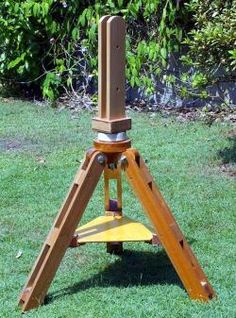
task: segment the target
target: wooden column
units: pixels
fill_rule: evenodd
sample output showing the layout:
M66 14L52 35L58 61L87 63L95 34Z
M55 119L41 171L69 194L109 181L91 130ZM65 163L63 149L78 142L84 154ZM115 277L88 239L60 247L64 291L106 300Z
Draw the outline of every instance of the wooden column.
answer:
M125 131L131 129L131 119L126 117L125 112L125 22L123 18L118 16L109 17L108 15L100 19L98 30L98 40L99 44L98 57L99 72L98 79L98 117L94 118L92 122L92 128L97 131L108 133L116 133Z

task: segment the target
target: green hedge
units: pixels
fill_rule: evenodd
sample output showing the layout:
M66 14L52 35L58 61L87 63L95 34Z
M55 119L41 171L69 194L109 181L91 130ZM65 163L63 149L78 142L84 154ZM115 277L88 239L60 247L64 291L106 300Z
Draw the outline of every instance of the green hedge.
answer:
M39 90L46 99L54 100L64 91L68 92L76 90L85 92L90 84L97 80L97 24L100 17L106 14L124 16L128 27L127 44L127 66L126 73L129 85L133 87L140 87L149 95L155 91L155 81L159 79L177 86L180 94L193 93L195 89L201 88L211 81L220 60L227 76L236 68L235 33L235 1L207 1L191 0L185 6L183 1L167 0L163 1L157 0L112 1L44 0L2 1L0 8L0 73L2 86L16 87L34 92ZM181 79L181 85L177 84L176 76L169 71L169 58L172 53L181 51L183 45L188 48L187 54L183 56L182 60L189 65L193 65L197 70L194 76L184 73Z
M202 1L196 0L192 0L186 6L193 17L194 25L183 42L188 48L188 54L181 59L187 64L195 67L195 69L201 70L205 78L212 82L220 81L221 80L228 81L236 79L235 73L236 67L236 0L230 1L208 0Z

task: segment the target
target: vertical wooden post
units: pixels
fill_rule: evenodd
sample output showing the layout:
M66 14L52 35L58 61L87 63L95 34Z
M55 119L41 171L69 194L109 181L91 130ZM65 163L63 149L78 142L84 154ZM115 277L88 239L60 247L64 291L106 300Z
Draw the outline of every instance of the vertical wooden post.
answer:
M108 215L113 215L113 217L118 215L121 216L122 214L122 188L121 175L121 171L120 167L118 167L112 170L107 167L104 170L104 183L105 205L105 214ZM111 254L118 254L116 255L122 254L123 250L123 243L121 242L108 242L106 243L107 247L107 252ZM116 182L116 192L117 196L112 198L110 198L110 181L113 181L112 180Z
M107 22L110 17L109 15L102 17L99 22L98 29L98 117L102 118L106 118L106 99L107 89L106 85L107 81L107 65L106 61L107 53Z
M119 17L110 17L107 23L107 105L106 103L107 111L107 119L110 120L124 118L125 116L125 23L123 18Z
M115 214L121 215L122 213L122 189L121 174L121 170L119 167L112 170L107 167L105 167L104 172L104 197L105 201L104 208L105 206L106 215L110 215L110 212L116 212ZM116 182L116 197L110 197L110 181L113 180Z
M110 16L105 16L99 20L98 37L99 45L98 62L99 66L98 87L98 117L92 119L92 128L97 131L108 133L115 133L124 132L131 128L131 119L126 117L125 112L125 22L123 18L118 16L108 17Z

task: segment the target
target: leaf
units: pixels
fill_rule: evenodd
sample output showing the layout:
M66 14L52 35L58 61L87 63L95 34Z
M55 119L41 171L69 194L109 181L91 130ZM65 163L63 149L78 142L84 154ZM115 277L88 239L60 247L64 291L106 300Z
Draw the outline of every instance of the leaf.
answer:
M1 62L5 60L6 59L6 55L4 51L2 54L1 52L0 59Z
M73 27L72 33L72 37L74 40L78 40L80 33L79 35L79 30L76 26L74 29Z
M160 50L160 53L162 57L166 60L167 58L167 52L166 48L162 47Z
M83 26L85 26L85 22L86 12L86 8L80 16L79 19L79 23Z
M19 9L19 4L20 3L16 2L14 8L15 13L18 13Z
M118 0L118 5L120 8L123 4L123 0Z
M89 39L91 40L95 40L96 37L96 33L97 27L95 23L93 24L92 25L89 30Z
M43 17L47 15L49 11L49 4L47 2L43 2L42 5L42 13Z
M133 76L130 80L131 87L134 87L135 83L135 80Z
M68 87L72 85L72 77L68 77L66 82Z
M33 14L36 18L40 13L40 4L39 3L35 3L33 6Z
M9 63L8 65L8 69L11 69L15 67L23 61L26 55L26 53L22 53L21 55L14 60Z
M167 13L166 7L164 7L162 15L162 20L165 21Z
M135 83L137 87L139 87L141 82L140 81L140 80L137 76L135 79Z
M54 21L52 21L51 24L50 29L52 33L53 34L57 32L57 23Z

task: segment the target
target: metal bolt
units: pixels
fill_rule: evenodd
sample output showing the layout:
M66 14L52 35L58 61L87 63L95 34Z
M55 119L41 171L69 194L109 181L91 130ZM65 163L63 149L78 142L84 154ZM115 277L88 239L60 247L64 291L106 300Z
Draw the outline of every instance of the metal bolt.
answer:
M102 165L105 163L106 159L104 155L103 154L99 154L97 158L97 162Z
M109 169L114 170L117 168L117 164L115 163L111 163L108 165Z
M125 169L128 165L128 161L126 157L127 156L122 155L120 159L120 164L122 169Z

